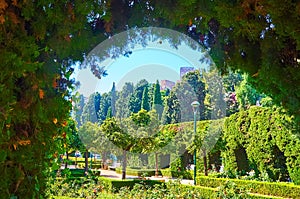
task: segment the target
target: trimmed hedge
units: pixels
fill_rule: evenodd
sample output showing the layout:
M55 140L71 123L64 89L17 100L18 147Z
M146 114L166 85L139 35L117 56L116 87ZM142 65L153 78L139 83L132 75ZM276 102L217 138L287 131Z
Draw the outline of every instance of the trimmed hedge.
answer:
M286 183L285 183L263 182L251 180L228 179L224 178L213 178L204 176L201 176L197 177L197 183L198 185L216 188L222 185L227 181L233 181L237 186L241 187L245 187L251 189L251 193L255 193L265 195L294 198L300 198L300 186L295 185Z
M193 172L192 170L188 171L183 171L177 172L179 171L173 171L169 168L165 169L161 169L161 171L160 169L162 176L170 178L175 178L182 177L184 179L193 179Z
M218 188L214 188L202 186L196 186L184 185L180 185L184 187L186 187L190 190L200 192L203 199L211 199L218 198L217 195ZM282 199L282 197L272 196L264 195L249 193L250 198L255 199Z
M161 169L158 171L158 175L161 175L165 177L172 178L182 177L185 179L192 179L193 173L193 171L184 171L180 172L176 171L171 171L171 169L167 168L169 169ZM126 171L126 175L139 176L143 176L148 177L155 176L155 169L137 169L127 168ZM116 173L122 174L122 168L118 167L120 168L116 168Z
M137 179L119 180L107 178L101 177L100 176L99 180L105 190L109 192L117 192L120 188L125 187L129 187L127 188L131 189L133 188L135 184L139 183L140 184L146 185L151 187L155 185L156 184L161 184L165 183L160 181L154 180L143 180Z
M138 176L142 176L147 177L155 176L155 169L135 169L127 168L126 171L126 175ZM116 173L121 174L122 172L122 168L120 167L118 168L116 168ZM159 169L158 174L158 175L162 175L161 171Z

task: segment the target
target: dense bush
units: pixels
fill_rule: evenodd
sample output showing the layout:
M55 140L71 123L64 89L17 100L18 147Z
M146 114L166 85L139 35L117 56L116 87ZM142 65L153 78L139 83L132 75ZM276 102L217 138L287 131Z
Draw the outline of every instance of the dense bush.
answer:
M222 152L225 168L225 170L235 174L238 171L249 171L253 169L257 176L263 174L272 181L286 181L290 179L296 184L300 184L300 171L296 168L300 168L300 140L297 135L299 130L295 122L293 117L289 116L280 108L272 107L274 108L252 107L246 111L241 111L233 115L226 119L224 127L224 139L226 142L226 149Z
M230 179L222 178L215 178L203 176L198 176L197 179L197 184L201 186L205 186L215 188L222 186L229 180L235 183L238 188L244 188L248 189L251 193L256 193L264 195L267 195L283 197L300 198L300 186L295 185L287 183L264 182L249 180Z

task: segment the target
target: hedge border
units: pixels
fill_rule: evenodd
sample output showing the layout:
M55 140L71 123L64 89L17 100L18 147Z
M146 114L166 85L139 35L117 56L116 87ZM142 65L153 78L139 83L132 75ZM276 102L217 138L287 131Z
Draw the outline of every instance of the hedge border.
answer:
M229 178L215 178L204 176L198 176L197 179L197 185L209 187L216 188L222 185L227 181L233 181L237 186L242 187L249 187L251 191L251 193L256 194L267 195L281 197L296 198L300 198L300 186L295 185L293 184L283 183L267 182L263 182L251 180L227 179Z

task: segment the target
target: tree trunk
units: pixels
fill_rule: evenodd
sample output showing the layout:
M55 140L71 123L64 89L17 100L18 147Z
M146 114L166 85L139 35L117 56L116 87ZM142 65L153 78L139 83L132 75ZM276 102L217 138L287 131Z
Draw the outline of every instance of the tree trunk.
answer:
M205 176L208 176L207 160L206 154L207 156L206 151L207 150L203 149L203 156L204 168L204 172Z
M155 176L158 177L158 154L156 151L155 156L155 165L156 169L155 172Z
M126 179L126 171L127 163L126 152L127 154L126 150L123 150L123 159L122 174L122 180Z
M103 153L102 151L102 169L106 169L106 154L107 154L105 150Z
M88 149L86 149L85 156L85 172L87 176L88 170Z
M69 156L68 151L66 151L66 159L65 164L65 168L66 170L68 166Z

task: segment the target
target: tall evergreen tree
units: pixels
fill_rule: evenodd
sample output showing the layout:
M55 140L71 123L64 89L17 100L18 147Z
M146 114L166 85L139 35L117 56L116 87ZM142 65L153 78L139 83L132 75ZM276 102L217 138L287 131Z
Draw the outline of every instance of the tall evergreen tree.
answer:
M88 100L83 109L82 117L81 120L82 124L88 122L88 121L94 123L98 122L98 114L97 114L100 108L99 103L101 101L101 97L99 93L92 93L88 99Z
M204 110L205 110L204 115L205 119L216 119L221 118L226 116L226 106L227 106L224 98L225 94L225 89L223 85L223 81L219 74L217 70L212 70L206 73L204 71L204 79L206 86L206 93L205 97Z
M98 121L100 124L106 119L107 113L109 109L110 106L111 108L111 94L109 93L103 93L100 101L100 105L98 113L99 119Z
M143 109L147 111L151 110L150 109L149 98L148 92L148 88L147 85L144 89L142 99L141 105L141 109Z
M132 83L126 82L121 91L121 92L118 93L118 98L116 102L116 119L117 117L120 121L122 118L126 118L130 116L129 103L129 101L134 89L134 87Z
M176 123L180 122L181 116L180 108L180 104L175 92L173 91L171 91L169 95L165 99L164 111L163 109L162 119L161 119L163 124L169 124Z
M163 103L161 94L160 89L160 85L158 80L157 80L155 85L154 88L153 103L152 108L155 109L161 119L161 116L163 112Z
M116 106L117 94L115 86L115 82L113 82L113 86L111 90L111 112L112 116L115 116L116 114Z
M148 81L144 79L141 79L136 85L134 89L134 93L131 95L129 103L129 108L132 113L136 113L141 110L141 105L143 93L145 87L148 87Z
M204 84L202 76L198 70L197 70L193 72L190 72L184 76L183 75L182 81L178 83L172 88L171 92L170 97L167 98L167 102L171 107L166 108L165 111L166 113L166 110L173 110L177 112L175 112L174 112L172 117L177 120L178 120L178 116L180 116L180 121L189 121L193 120L193 114L191 104L193 101L197 100L200 104L198 115L200 115L201 119L204 119L204 101L206 92L205 89L205 84ZM169 101L171 100L176 100L173 102ZM178 113L179 110L180 113Z

